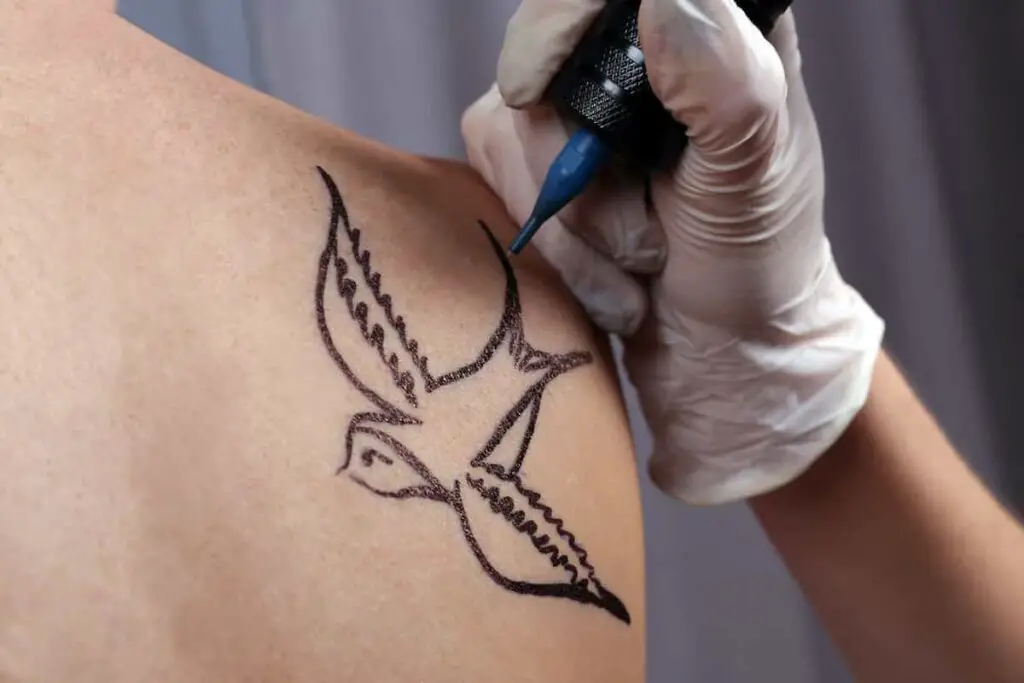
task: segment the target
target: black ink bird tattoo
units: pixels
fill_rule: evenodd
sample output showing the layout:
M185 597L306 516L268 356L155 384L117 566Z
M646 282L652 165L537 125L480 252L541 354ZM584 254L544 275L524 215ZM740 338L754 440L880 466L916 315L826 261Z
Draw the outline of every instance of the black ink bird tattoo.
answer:
M367 409L351 416L344 438L344 452L338 473L383 499L436 501L449 507L458 517L466 542L477 562L495 583L514 593L567 599L600 608L628 624L631 618L623 602L601 583L584 547L538 491L527 485L522 474L547 386L559 376L593 361L589 353L576 351L560 354L539 351L526 340L516 276L503 250L484 223L479 224L502 269L505 281L504 304L498 325L473 360L448 372L434 373L427 354L384 289L381 273L375 270L361 231L352 225L337 184L322 167L319 172L331 198L331 215L326 245L320 258L316 290L316 307L321 337L337 368L368 402ZM459 384L500 360L526 379L527 389L513 399L491 435L465 456L465 467L453 474L436 472L407 445L410 430L423 429L426 404L440 394L459 390ZM539 573L528 576L497 566L494 549L517 543L537 554Z

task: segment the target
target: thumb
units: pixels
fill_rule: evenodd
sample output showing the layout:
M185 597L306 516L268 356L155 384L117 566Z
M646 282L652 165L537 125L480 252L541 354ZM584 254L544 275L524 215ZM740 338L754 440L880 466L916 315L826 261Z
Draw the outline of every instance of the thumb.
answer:
M763 130L785 106L787 87L783 65L775 49L732 0L643 0L639 16L639 28L651 87L667 109L688 128L691 145L705 153L728 152Z

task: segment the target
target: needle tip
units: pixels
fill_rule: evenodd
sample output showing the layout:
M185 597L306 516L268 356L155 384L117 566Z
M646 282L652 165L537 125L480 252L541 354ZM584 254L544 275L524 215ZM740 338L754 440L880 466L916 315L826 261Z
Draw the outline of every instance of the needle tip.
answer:
M541 223L536 216L531 216L517 234L511 243L508 249L508 253L510 256L519 254L525 247L539 228Z

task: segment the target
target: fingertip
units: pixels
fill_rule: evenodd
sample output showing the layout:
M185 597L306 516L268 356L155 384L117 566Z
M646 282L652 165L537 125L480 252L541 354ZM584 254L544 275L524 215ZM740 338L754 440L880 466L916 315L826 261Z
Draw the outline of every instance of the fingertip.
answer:
M647 294L637 280L600 254L554 219L534 238L533 243L548 263L556 269L565 284L597 326L611 334L629 336L636 330L645 316L647 308Z
M524 0L509 21L497 66L497 83L503 99L509 107L524 108L539 102L552 79L575 48L582 36L604 5L604 0Z
M494 180L494 170L492 166L492 141L495 135L500 135L500 130L503 126L502 110L504 106L495 86L494 86L474 102L463 112L460 122L460 130L462 135L469 164L475 169L493 186Z
M607 169L607 173L600 175L562 214L568 229L625 271L639 275L654 274L663 268L667 255L666 240L658 222L649 211L642 183L612 174L613 169Z
M618 276L605 282L599 282L595 276L594 280L597 285L582 293L575 293L583 308L598 327L609 334L625 337L633 335L640 326L646 314L647 304L646 295L638 283L622 271L617 271Z
M460 118L460 130L463 137L467 141L479 137L482 133L481 128L486 120L503 102L495 83L490 88L467 107Z
M769 40L778 53L787 73L791 75L798 74L802 68L802 63L796 19L792 9L787 9L779 18L769 36Z
M737 135L745 135L756 125L780 111L786 103L786 77L778 55L771 45L735 3L717 0L646 0L642 3L639 18L641 37L648 60L648 75L653 90L668 110L690 129L691 137L699 147L707 142L729 146L735 144Z
M526 108L540 101L547 83L554 76L544 65L526 62L521 58L518 45L511 48L504 47L499 57L497 69L497 82L500 95L507 106L518 109Z

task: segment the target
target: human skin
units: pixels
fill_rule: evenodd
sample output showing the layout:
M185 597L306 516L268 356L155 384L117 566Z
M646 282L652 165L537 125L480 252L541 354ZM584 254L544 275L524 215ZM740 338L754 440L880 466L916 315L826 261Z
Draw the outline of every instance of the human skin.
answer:
M113 16L110 3L31 2L0 8L0 312L0 449L5 467L0 496L0 679L15 681L430 681L481 680L643 681L644 641L643 551L639 499L628 423L606 346L552 272L534 253L515 259L511 280L483 225L503 244L515 231L498 199L462 164L409 156L321 122L213 73ZM431 392L429 379L476 360L499 331L504 335L478 372ZM414 385L414 407L380 357L374 324ZM384 294L430 368L423 372L380 302ZM512 414L521 397L542 397L530 431L531 409ZM398 425L370 394L417 420ZM357 256L369 252L378 287L363 275ZM348 224L335 212L328 177L343 200Z

